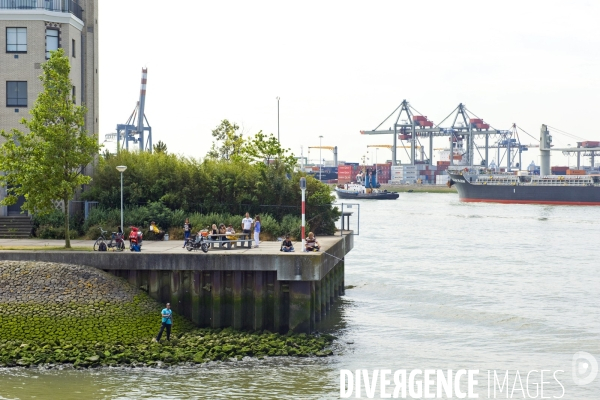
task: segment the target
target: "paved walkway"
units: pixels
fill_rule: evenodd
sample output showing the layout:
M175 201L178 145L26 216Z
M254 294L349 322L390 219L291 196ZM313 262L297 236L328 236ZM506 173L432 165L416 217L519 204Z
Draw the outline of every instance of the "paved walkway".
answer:
M209 253L229 253L233 252L238 253L273 254L280 253L281 242L277 241L261 241L258 248L239 247L230 249L224 248L210 248ZM187 250L183 247L183 240L157 241L151 241L147 240L143 241L142 252L149 253L187 253ZM36 247L44 246L57 247L64 246L64 240L28 239L0 239L0 248L4 247L17 246L21 248L29 246ZM319 236L317 239L321 245L323 251L327 251L333 244L340 240L339 231L337 236ZM93 247L94 240L71 240L71 247ZM302 245L301 241L293 242L297 254L301 252ZM126 251L128 251L128 242L126 241ZM346 230L345 233L350 233ZM319 254L318 252L312 254Z

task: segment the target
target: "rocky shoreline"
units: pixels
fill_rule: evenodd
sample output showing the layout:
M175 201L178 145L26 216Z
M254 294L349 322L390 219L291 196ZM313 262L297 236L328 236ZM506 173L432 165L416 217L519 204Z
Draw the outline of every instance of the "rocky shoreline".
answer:
M277 334L266 331L258 332L244 332L231 329L198 329L187 319L175 315L171 341L152 342L160 324L159 314L162 306L142 291L132 286L124 280L94 268L54 263L0 261L0 345L0 367L20 367L71 365L76 368L112 366L136 366L159 367L183 364L198 364L214 361L240 360L246 357L301 356L325 356L333 354L328 348L334 338L329 335Z

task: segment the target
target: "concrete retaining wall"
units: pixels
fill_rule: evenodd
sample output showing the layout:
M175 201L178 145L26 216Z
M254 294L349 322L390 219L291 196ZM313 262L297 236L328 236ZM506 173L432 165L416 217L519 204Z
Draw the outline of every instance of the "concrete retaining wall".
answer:
M163 303L170 302L174 311L184 315L199 326L219 328L232 326L237 329L268 330L284 333L290 330L309 333L315 329L315 325L327 315L336 298L344 294L344 256L353 247L353 235L342 236L322 253L267 254L213 253L171 253L57 252L38 252L14 251L0 252L0 260L41 261L90 266L105 270L125 279L133 285L147 291L151 297Z

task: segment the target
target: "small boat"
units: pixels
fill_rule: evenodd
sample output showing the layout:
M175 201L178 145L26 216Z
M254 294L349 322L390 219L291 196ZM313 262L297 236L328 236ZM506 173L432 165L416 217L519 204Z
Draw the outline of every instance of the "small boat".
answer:
M362 199L385 200L393 200L399 198L399 194L394 192L389 192L386 190L382 190L378 189L379 185L376 178L376 174L369 171L365 179L361 175L357 176L357 183L341 184L336 186L335 190L339 199Z

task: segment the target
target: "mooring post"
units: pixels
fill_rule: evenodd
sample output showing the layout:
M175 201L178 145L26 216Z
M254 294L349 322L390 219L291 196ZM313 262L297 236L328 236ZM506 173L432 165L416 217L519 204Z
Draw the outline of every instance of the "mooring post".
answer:
M310 303L309 307L310 313L310 332L313 332L316 328L316 295L315 284L314 280L309 282L310 286Z
M148 281L148 290L149 296L158 301L160 301L160 291L159 272L161 271L152 270L150 272L149 270Z
M265 295L264 273L261 271L254 271L254 286L253 290L254 302L254 317L253 330L260 330L264 329L264 317Z
M212 273L212 285L211 289L212 299L212 328L222 328L222 296L223 298L222 271L216 271Z
M321 281L316 281L315 284L315 322L320 322L321 320L321 316L322 294L322 286Z
M339 295L339 287L340 271L339 264L337 264L334 268L332 272L334 272L334 280L333 291L334 299L335 299L340 296Z
M289 308L290 312L289 317L289 329L296 332L311 333L311 282L307 281L290 281L289 286L289 291L290 303Z
M329 272L329 294L330 298L329 300L330 304L330 308L328 309L332 309L331 308L335 302L334 290L335 282L335 268Z
M281 333L282 329L282 320L281 316L282 310L281 304L283 303L283 298L282 294L280 281L275 279L273 288L274 294L273 318L274 326L274 331Z
M170 279L168 290L169 295L169 301L174 312L181 315L185 315L184 308L181 301L181 271L170 271L168 275Z
M243 304L242 295L243 287L242 283L243 273L242 271L234 271L233 274L233 329L242 329L243 323Z
M201 271L193 271L191 278L192 280L191 285L191 320L197 325L201 325L201 298L200 294L201 288Z

